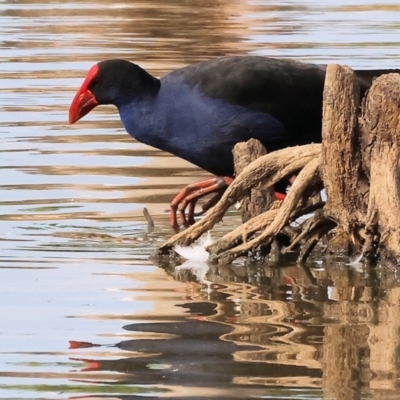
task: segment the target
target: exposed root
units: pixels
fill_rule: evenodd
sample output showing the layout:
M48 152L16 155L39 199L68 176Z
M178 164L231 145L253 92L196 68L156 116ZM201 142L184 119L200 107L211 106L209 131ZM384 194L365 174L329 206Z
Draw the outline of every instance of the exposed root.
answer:
M231 232L225 235L220 239L206 249L212 254L218 254L232 247L244 242L255 233L261 230L271 223L275 218L278 213L278 209L272 209L261 214L253 218L246 223L241 225Z
M335 222L329 219L322 217L314 227L311 231L306 231L306 235L304 235L307 239L302 245L297 261L300 263L304 263L314 248L318 243L321 239L323 237L336 226Z
M225 235L207 248L206 250L213 255L212 260L217 262L219 258L214 256L222 253L227 250L234 247L247 242L247 240L257 232L265 228L274 221L278 213L278 209L274 209L268 211L253 218L246 223L241 225L231 232ZM307 205L299 204L289 218L288 223L290 224L303 216L314 212L322 208L326 203L321 201L322 202ZM299 236L299 232L303 232L302 228L297 228L287 225L280 232L289 237L291 243L296 238Z
M294 247L301 243L305 243L317 237L318 233L322 226L327 225L329 228L328 232L336 226L335 222L329 219L324 215L323 210L318 210L314 215L304 222L301 231L298 236L293 239L290 245L283 251L286 252L292 251Z
M307 193L307 189L314 187L320 182L319 172L320 158L316 157L307 164L301 171L294 183L286 198L276 214L272 222L268 221L263 225L268 227L258 236L251 240L221 253L217 258L225 263L230 262L239 257L245 255L250 251L255 249L261 245L265 246L270 244L276 235L282 230L284 226L288 224L291 216L300 204L304 204L308 199L303 197Z
M242 222L244 223L252 218L269 210L276 199L275 188L271 186L269 187L264 187L263 183L261 181L250 190L248 195L241 200L241 205L240 210ZM242 171L253 161L267 154L267 150L259 140L253 138L245 142L238 143L234 146L233 155L235 170L235 176L239 176Z
M262 181L265 186L271 186L280 180L300 170L311 161L319 156L321 149L321 144L311 144L304 146L298 146L284 149L266 155L259 158L246 167L228 188L225 192L218 204L209 211L204 218L186 230L178 233L168 240L159 248L159 252L164 253L169 251L177 244L189 245L219 222L230 207L248 194L249 190Z

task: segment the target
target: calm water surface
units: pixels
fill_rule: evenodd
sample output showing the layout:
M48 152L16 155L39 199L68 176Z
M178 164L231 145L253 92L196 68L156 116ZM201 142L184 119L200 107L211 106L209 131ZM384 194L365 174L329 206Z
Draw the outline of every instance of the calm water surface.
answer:
M90 65L104 58L127 57L158 75L195 61L230 54L261 54L309 61L346 63L354 67L383 68L399 66L400 6L397 1L255 0L86 1L0 0L0 325L0 399L97 399L172 398L365 399L399 399L400 293L396 271L350 268L343 263L315 263L301 270L289 260L281 265L238 265L226 268L161 269L148 259L156 245L171 234L166 211L169 200L181 186L207 175L183 161L133 141L123 130L114 109L102 106L73 127L67 125L68 106ZM156 222L156 230L149 234L141 211L146 206ZM238 221L233 214L214 235Z

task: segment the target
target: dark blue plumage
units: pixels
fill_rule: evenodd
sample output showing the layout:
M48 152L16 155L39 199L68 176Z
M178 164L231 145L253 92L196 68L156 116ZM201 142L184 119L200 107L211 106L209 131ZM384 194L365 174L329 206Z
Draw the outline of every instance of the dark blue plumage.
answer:
M250 110L242 106L233 105L223 100L207 97L198 86L191 88L185 83L178 79L173 73L161 79L161 86L156 96L149 96L138 99L132 99L118 107L122 121L127 132L136 139L141 142L171 153L188 161L216 175L233 176L233 167L232 148L238 142L247 140L252 137L271 144L286 138L286 132L283 124L268 114Z

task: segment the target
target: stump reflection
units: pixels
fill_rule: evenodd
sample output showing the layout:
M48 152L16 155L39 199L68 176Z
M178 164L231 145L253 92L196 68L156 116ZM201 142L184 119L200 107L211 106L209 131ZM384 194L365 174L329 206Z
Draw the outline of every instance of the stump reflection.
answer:
M207 317L209 321L228 323L233 327L233 331L222 335L222 339L238 344L255 345L262 349L238 349L234 355L236 362L255 362L260 369L260 363L271 364L281 371L281 376L256 375L232 376L233 383L269 387L323 388L324 399L340 399L347 400L368 398L381 399L397 399L399 382L400 308L400 284L396 278L396 272L383 267L356 269L343 263L325 261L321 268L295 267L275 267L258 264L235 266L212 266L205 277L211 289L206 297L203 285L198 284L198 299L206 300L217 303L217 314ZM189 271L176 273L169 265L169 271L177 280L196 281ZM221 297L221 292L225 294L226 298Z

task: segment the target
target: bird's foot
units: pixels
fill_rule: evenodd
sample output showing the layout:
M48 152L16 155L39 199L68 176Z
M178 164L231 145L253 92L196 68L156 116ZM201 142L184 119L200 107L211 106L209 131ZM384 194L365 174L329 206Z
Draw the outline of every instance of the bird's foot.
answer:
M215 205L222 196L227 187L233 182L233 177L214 177L216 178L209 179L186 186L173 200L170 205L171 214L170 219L171 225L175 230L179 230L179 225L177 219L177 211L179 210L183 226L187 227L195 222L194 217L202 214ZM208 202L203 205L201 212L195 214L195 207L198 200L211 193L217 193ZM186 209L188 209L188 212L186 216Z
M195 217L203 214L215 205L219 201L226 189L233 181L232 177L222 176L224 177L217 177L191 184L185 187L172 201L170 205L171 214L170 217L170 223L174 230L179 231L178 216L177 217L178 211L183 226L187 227L195 223ZM198 200L212 193L216 194L202 206L202 210L199 212L195 212L195 207ZM278 192L275 192L276 200L284 201L286 194ZM289 178L288 182L292 185L296 178L296 174Z
M276 200L281 201L282 201L286 198L286 194L284 193L279 192L275 192L275 196Z

